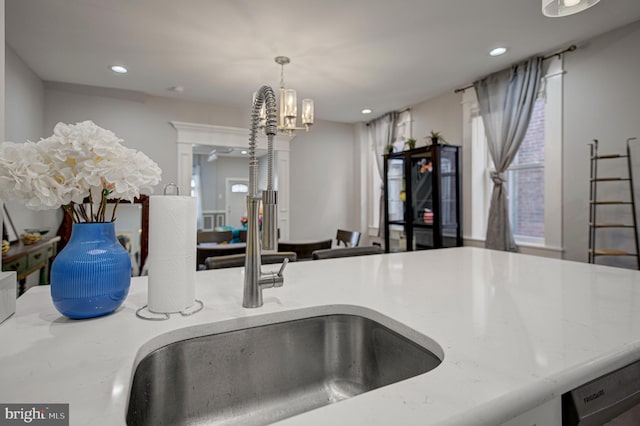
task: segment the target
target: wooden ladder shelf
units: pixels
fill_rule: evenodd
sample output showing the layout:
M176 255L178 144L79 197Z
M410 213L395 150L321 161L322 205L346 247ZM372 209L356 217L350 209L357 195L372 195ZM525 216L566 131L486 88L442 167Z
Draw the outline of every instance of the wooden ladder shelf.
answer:
M636 258L636 265L640 270L640 251L637 228L636 211L630 142L636 138L627 139L626 154L616 154L598 155L598 141L594 140L590 147L591 154L590 163L590 191L589 214L589 244L588 255L589 263L596 263L597 256L631 256ZM625 228L632 229L634 234L635 251L631 252L614 248L597 248L597 229L607 230L612 229L623 229ZM607 205L630 206L631 223L614 223L598 222L598 207ZM598 194L599 186L597 185L602 182L629 182L629 200L598 200ZM626 160L627 176L615 177L598 177L598 161L611 159L622 159Z

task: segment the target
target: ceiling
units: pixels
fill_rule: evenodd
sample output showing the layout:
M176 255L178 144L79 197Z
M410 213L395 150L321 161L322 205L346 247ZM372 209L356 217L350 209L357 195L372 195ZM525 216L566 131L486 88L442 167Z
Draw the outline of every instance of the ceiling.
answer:
M263 83L278 88L281 68L274 61L274 56L285 55L292 59L285 69L285 86L298 90L298 99L313 98L316 105L316 118L344 122L354 122L371 119L388 111L412 105L467 84L478 78L532 55L549 53L640 19L640 0L604 0L587 11L564 18L547 18L542 15L540 0L322 0L45 0L5 0L6 42L42 80L139 91L146 94L248 108L252 93ZM488 50L500 45L510 49L506 55L496 58L488 57ZM119 76L108 69L114 63L129 67L129 73ZM373 109L372 115L363 116L360 111L365 107ZM167 90L176 85L185 89L180 93Z

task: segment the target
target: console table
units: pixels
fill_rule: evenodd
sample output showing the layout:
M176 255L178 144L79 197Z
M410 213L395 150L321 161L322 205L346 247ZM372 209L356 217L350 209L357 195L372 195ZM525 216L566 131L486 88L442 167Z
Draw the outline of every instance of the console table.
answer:
M51 259L54 258L57 252L57 244L61 237L58 236L50 238L46 238L33 244L26 245L21 242L11 245L10 249L2 257L2 271L15 271L17 275L17 280L19 283L19 295L24 294L27 276L36 271L40 270L40 285L49 284L49 264Z

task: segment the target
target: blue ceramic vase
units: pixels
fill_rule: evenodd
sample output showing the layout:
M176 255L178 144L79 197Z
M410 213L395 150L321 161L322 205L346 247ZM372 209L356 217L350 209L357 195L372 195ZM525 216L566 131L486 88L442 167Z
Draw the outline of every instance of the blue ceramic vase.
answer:
M73 319L93 318L111 313L122 304L128 293L130 285L131 265L129 254L116 238L114 223L77 223L73 225L70 240L61 252L54 259L51 271L51 293L54 305L61 314Z

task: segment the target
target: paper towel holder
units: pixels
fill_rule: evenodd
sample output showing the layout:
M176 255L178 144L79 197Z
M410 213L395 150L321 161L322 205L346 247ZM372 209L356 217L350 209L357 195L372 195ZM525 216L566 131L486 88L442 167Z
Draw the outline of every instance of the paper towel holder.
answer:
M150 310L148 304L136 310L136 316L141 319L156 321L166 320L170 319L170 314L179 314L184 317L192 315L202 310L204 306L203 301L194 298L194 304L182 310L169 312L155 312ZM174 195L174 194L168 194L170 188L175 189L175 196L179 196L179 186L172 182L165 185L163 189L163 195Z
M149 310L148 305L146 305L136 310L136 317L146 320L158 321L170 319L170 314L175 313L179 313L182 317L190 316L202 310L204 306L203 301L196 299L194 301L194 305L182 311L166 313L154 312Z
M163 189L163 195L175 195L179 196L180 195L180 191L178 185L175 183L171 182L167 184L166 184ZM169 188L175 188L175 194L167 194Z

